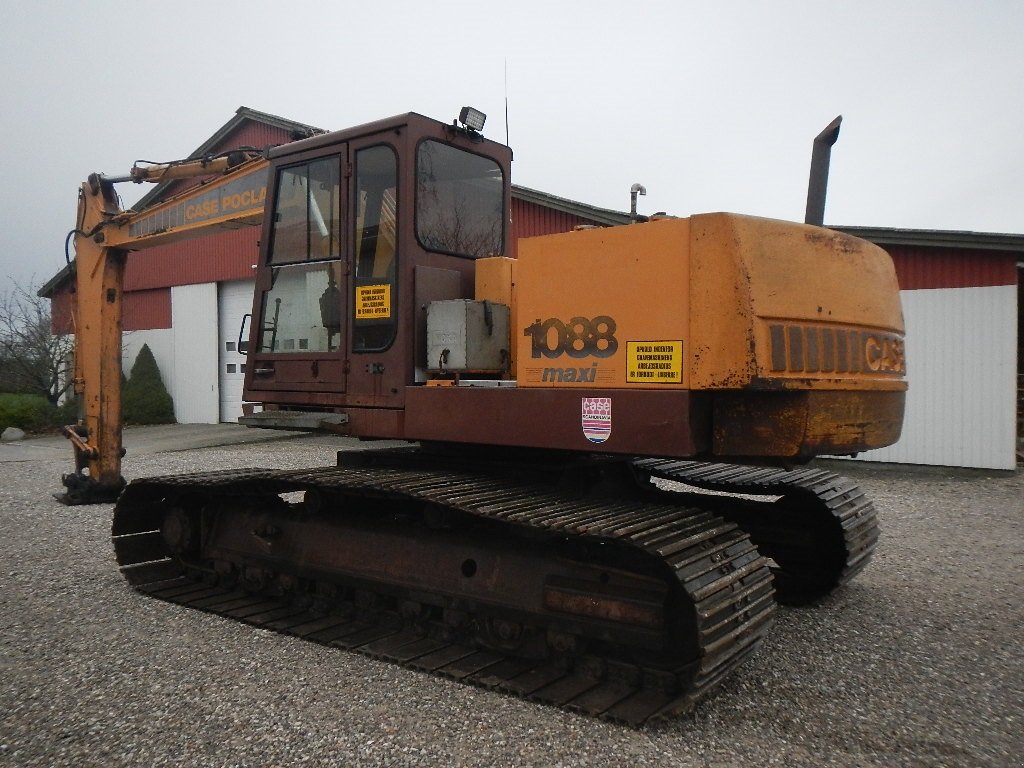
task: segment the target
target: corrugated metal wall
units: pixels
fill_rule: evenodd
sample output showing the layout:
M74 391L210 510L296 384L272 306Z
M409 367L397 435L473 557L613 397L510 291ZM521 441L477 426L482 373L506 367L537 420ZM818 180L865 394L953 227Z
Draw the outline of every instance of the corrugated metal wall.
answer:
M247 227L243 229L216 232L205 236L131 253L128 260L125 277L125 289L132 292L160 287L253 278L253 267L258 261L259 227Z
M125 292L123 306L123 329L127 331L170 328L172 319L171 306L171 288L159 288L159 289Z
M238 128L229 134L215 147L210 150L210 154L247 147L262 150L268 146L284 144L294 140L293 136L286 130L263 123L259 123L250 119ZM197 185L212 177L199 178L178 180L169 185L161 196L165 199Z
M260 227L246 227L238 230L216 232L206 236L129 254L125 275L125 291L134 291L178 285L246 279L253 278L252 266L257 262ZM287 130L249 120L228 136L215 148L214 152L249 146L261 149L267 146L287 143L293 138ZM171 184L162 196L166 198L197 185L200 179L188 179Z
M122 327L124 331L130 331L171 328L171 300L170 287L157 289L125 292L122 307L123 314ZM73 333L73 324L71 314L71 282L65 288L54 293L51 299L51 326L55 333Z
M901 292L907 331L908 390L903 435L896 445L862 454L857 458L873 461L1001 469L1015 468L1015 447L1017 290L1015 285L913 290Z
M935 246L883 245L892 256L899 281L907 331L908 393L903 435L896 445L863 454L860 459L887 462L1013 470L1016 463L1016 400L1018 299L1016 253Z
M172 372L164 372L165 379L170 381L169 389L174 400L176 418L179 423L219 423L218 358L218 294L216 282L198 285L174 286L172 290L174 364Z
M73 333L72 310L72 296L70 289L72 284L69 280L66 286L52 294L50 307L51 315L51 327L53 332L57 334Z
M566 213L515 198L513 198L511 207L512 227L512 258L517 255L516 244L519 238L572 231L576 226L595 223L577 215Z
M925 246L882 245L893 258L901 290L1012 285L1016 283L1016 267L1017 255L1013 253L975 249Z

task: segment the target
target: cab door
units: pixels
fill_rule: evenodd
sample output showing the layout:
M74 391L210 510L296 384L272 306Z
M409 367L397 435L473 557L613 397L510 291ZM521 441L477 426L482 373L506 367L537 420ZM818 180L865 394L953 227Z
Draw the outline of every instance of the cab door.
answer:
M264 237L270 239L257 274L251 347L246 375L246 398L260 400L259 391L322 393L306 400L323 404L340 401L327 394L345 394L347 370L349 248L345 222L347 203L343 171L348 162L346 144L331 147L331 154L302 158L277 169L269 220L264 227ZM286 400L301 404L305 400L297 395Z
M406 305L401 277L402 256L399 189L399 153L396 147L381 140L379 135L353 141L350 149L353 160L352 198L350 208L353 225L352 295L350 312L352 347L352 364L349 382L350 402L357 405L376 407L401 407L405 384L411 379L411 365L405 330L400 320L403 316L402 307Z

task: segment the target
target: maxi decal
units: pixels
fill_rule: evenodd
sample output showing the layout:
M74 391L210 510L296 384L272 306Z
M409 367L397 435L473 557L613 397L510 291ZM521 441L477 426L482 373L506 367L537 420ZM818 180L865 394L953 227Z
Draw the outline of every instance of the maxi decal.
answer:
M391 317L391 284L380 284L378 285L356 286L356 297L355 318L359 320L370 319L387 319Z

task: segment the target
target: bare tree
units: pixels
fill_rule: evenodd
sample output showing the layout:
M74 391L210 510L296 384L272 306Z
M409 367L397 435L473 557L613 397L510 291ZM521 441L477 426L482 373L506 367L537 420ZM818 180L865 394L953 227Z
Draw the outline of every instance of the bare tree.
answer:
M57 404L61 397L72 385L70 362L74 346L73 335L57 335L52 332L50 301L16 282L12 282L13 287L0 296L0 387L45 396L52 404Z

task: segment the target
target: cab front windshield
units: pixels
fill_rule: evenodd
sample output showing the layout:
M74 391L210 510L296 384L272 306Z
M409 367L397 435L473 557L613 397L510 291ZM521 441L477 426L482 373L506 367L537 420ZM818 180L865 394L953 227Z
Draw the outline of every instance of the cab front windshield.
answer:
M504 180L501 168L494 160L459 149L435 140L425 140L417 148L416 231L419 242L425 249L475 258L502 254L504 238L503 202Z

